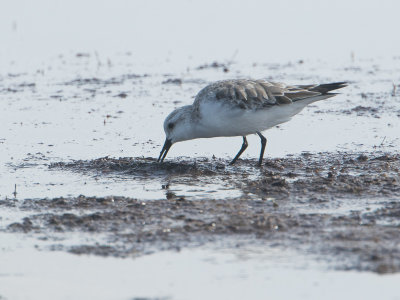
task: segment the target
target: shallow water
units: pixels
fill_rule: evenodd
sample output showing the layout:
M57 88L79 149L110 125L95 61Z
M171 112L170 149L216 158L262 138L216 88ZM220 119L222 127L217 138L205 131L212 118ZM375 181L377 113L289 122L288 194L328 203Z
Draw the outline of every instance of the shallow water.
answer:
M1 160L4 177L0 184L0 195L10 197L16 183L19 197L46 197L87 195L118 195L148 198L160 197L160 186L164 183L149 179L144 192L141 184L137 184L128 178L102 178L59 172L47 168L50 163L84 159L93 159L106 156L117 157L157 157L164 139L162 124L164 118L174 107L191 103L196 92L209 82L211 77L220 78L253 76L260 77L268 73L269 65L251 66L237 64L231 67L232 71L226 75L218 69L189 71L181 85L161 83L167 78L181 78L180 74L163 75L151 73L133 75L129 68L119 67L109 72L107 67L88 77L79 74L88 62L96 58L69 56L70 61L61 58L52 63L58 71L41 74L6 75L0 83L2 99L0 108L4 113L1 142L3 151ZM328 79L304 79L298 73L312 74L317 64L313 62L280 67L290 74L285 76L285 81L303 83L314 81L327 81L333 78L348 79L352 84L340 95L307 108L290 122L265 132L268 139L266 157L280 157L290 154L298 154L304 151L314 152L327 151L365 151L372 152L376 149L397 152L400 142L397 130L399 126L400 102L397 95L392 96L393 75L400 70L400 60L393 59L390 69L379 70L370 75L370 62L358 63L360 71L346 70L346 64L342 67L325 65L320 71ZM179 143L173 146L166 160L171 160L182 155L190 157L213 157L228 159L235 155L241 144L241 138L225 138L201 139ZM259 138L250 135L248 149L242 157L257 157L259 152ZM63 60L69 65L73 70L65 70ZM75 79L63 80L70 73ZM171 99L179 99L180 103L174 103ZM127 97L119 97L122 92ZM385 64L378 60L376 64Z
M388 299L398 299L397 286L399 275L381 276L367 273L328 271L315 264L311 264L294 253L253 248L250 252L243 249L216 251L212 249L192 250L184 250L180 252L163 252L150 255L138 260L79 256L56 252L35 252L19 249L15 251L4 251L0 258L2 269L0 276L0 284L2 288L2 294L11 299L72 299L94 298L99 299L144 299L148 300L163 299L219 299L228 297L230 299L241 299L245 298L260 299L274 295L274 299L286 299L290 298L303 299L326 299L353 298L374 299L381 297ZM289 258L294 255L297 259Z

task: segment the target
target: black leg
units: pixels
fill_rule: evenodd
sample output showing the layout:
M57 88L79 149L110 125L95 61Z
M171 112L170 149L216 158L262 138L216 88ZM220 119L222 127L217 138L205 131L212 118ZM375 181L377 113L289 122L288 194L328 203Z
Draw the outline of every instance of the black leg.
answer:
M244 152L248 145L247 140L245 136L243 136L243 143L241 148L235 157L230 163L230 165L233 165L243 152Z
M267 139L259 132L257 132L257 133L261 140L261 149L258 165L261 166L262 164L262 162L263 158L266 145L267 141Z

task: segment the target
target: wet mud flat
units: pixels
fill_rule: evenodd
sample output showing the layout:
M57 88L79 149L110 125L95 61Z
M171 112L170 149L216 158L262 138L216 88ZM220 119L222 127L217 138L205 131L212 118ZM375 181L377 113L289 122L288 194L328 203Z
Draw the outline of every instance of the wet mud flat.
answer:
M153 158L115 158L105 157L93 160L53 163L48 168L80 173L86 176L128 176L137 181L157 177L164 183L159 186L165 191L165 199L143 200L139 198L114 196L94 197L88 195L66 198L16 200L6 199L0 201L0 206L18 209L27 214L20 220L6 225L4 231L50 242L50 249L82 254L123 257L135 257L163 250L176 250L204 246L231 248L251 245L295 250L319 260L327 262L335 269L346 270L365 270L381 273L391 273L400 271L400 201L400 154L376 151L368 153L340 152L306 153L295 156L267 159L262 168L256 167L256 160L241 159L235 166L228 166L228 160L201 158L196 159L180 158L159 165ZM174 190L174 186L180 184L207 184L215 181L224 182L224 188L241 189L242 196L215 200L212 196L191 198ZM78 233L83 239L76 241L70 239L72 233Z

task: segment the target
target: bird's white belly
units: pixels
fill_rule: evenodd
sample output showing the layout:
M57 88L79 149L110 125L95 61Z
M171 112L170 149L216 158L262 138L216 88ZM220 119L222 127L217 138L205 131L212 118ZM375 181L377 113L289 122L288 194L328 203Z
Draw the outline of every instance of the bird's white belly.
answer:
M269 129L269 128L288 121L296 114L300 112L308 103L303 103L302 102L285 105L274 106L267 109L252 110L250 109L232 108L231 106L218 103L205 103L200 107L201 123L198 134L202 137L235 136L244 136Z

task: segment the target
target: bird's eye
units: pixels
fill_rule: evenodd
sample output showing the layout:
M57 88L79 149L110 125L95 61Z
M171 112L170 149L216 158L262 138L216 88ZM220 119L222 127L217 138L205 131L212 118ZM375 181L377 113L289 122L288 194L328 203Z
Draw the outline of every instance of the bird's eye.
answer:
M168 126L169 129L173 129L174 127L174 123L169 123Z

